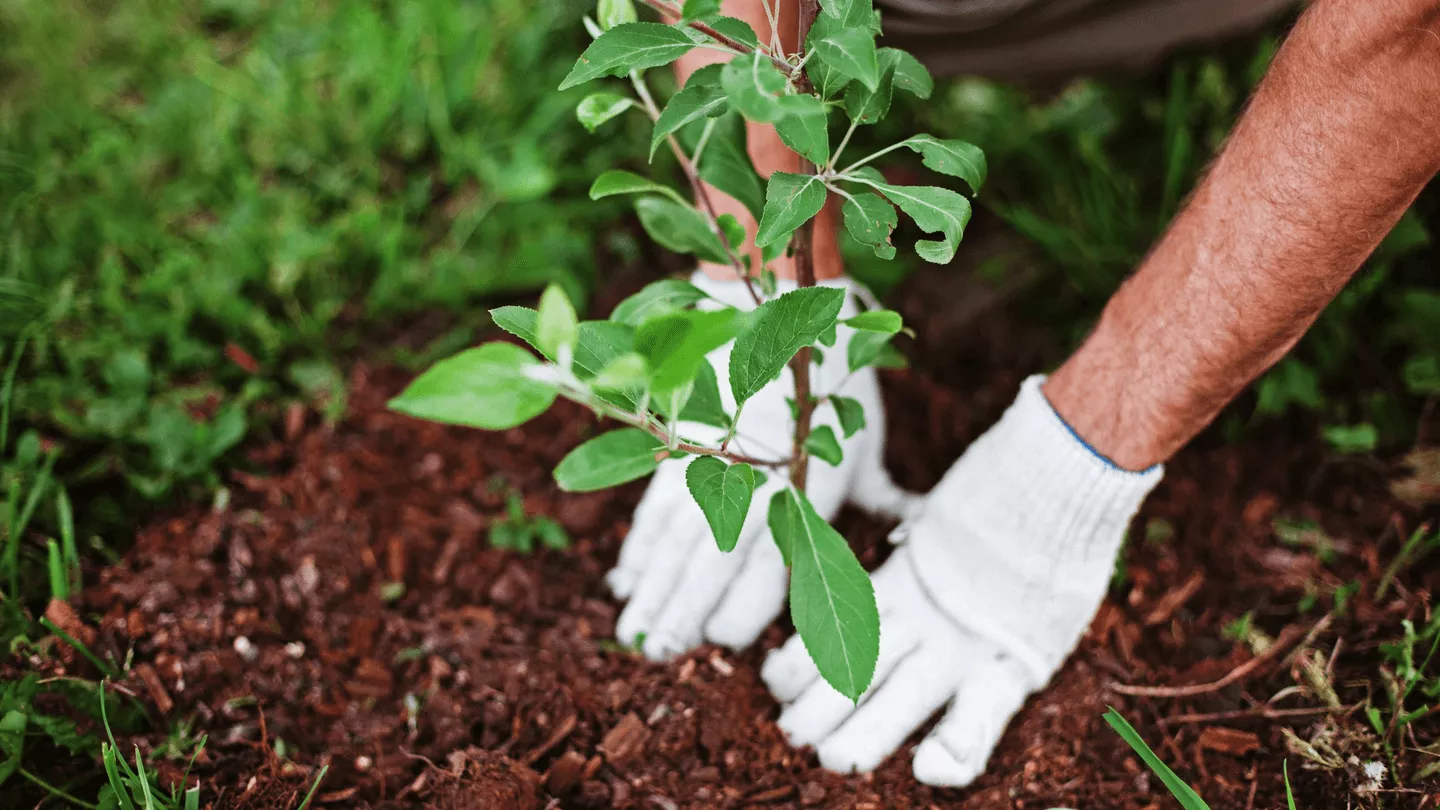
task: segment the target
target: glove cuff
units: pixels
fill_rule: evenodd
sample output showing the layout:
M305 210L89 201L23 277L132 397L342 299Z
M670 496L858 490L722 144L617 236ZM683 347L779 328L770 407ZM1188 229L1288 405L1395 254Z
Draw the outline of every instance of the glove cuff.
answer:
M996 425L975 442L929 497L921 520L936 528L912 532L909 549L919 577L932 598L953 618L987 636L1028 666L1041 686L1070 652L1105 593L1126 528L1146 496L1164 476L1160 464L1142 472L1122 470L1085 444L1052 408L1041 390L1045 377L1036 375L1023 382L1019 396Z
M726 305L745 311L753 310L756 305L744 282L738 278L715 279L701 270L695 270L691 277L691 283L709 296ZM853 293L862 288L847 277L841 277L816 281L817 286L837 287L846 289ZM798 284L792 279L779 279L776 283L776 294L780 295L798 289Z

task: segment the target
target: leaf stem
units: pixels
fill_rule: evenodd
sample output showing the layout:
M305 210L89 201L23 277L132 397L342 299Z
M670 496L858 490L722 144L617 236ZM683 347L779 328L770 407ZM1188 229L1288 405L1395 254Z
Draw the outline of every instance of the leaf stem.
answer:
M878 151L852 164L839 173L844 175L882 156L905 146L905 142L903 141Z
M826 172L833 172L835 166L857 128L859 124L859 120L857 119L852 121L849 128L836 149L826 167Z
M749 274L718 223L718 216L707 189L698 174L694 160L686 156L674 134L666 136L666 140L688 181L712 232L716 235L725 251L729 264L743 282L754 303L759 306L762 300ZM638 71L632 71L630 77L633 85L652 121L658 121L661 113L645 82Z
M640 429L664 443L668 449L677 450L696 455L714 456L733 463L742 463L774 469L779 469L791 464L794 459L765 459L721 449L716 449L688 442L676 440L675 429L661 422L648 413L631 413L593 396L589 390L560 380L557 384L561 395L593 410L602 416L611 418L626 425Z

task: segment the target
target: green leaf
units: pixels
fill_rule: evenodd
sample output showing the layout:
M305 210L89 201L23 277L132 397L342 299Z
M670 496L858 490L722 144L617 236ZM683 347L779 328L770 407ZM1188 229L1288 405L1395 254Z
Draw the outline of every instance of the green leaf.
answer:
M532 379L525 374L526 369L539 365L539 361L523 349L510 343L492 342L463 352L436 364L411 383L400 395L387 404L392 409L414 417L445 423L501 431L523 423L545 411L555 399L557 392L553 385Z
M804 446L812 455L824 461L832 466L839 466L843 459L843 451L832 428L826 424L813 429L807 438Z
M816 511L804 494L788 488L774 497L792 502L777 508L773 500L769 513L771 530L783 550L788 547L791 570L790 601L791 619L821 676L839 692L857 702L873 678L879 650L879 616L871 580L845 541Z
M879 18L870 0L854 0L837 9L839 16L821 15L815 20L806 39L807 50L816 51L819 43L846 30L869 31L872 37L880 33ZM806 73L823 97L828 98L845 89L846 85L855 78L830 60L822 57L817 51L807 64ZM878 56L877 63L883 75L883 63L878 63Z
M688 201L673 189L631 172L622 170L607 170L597 177L589 191L590 199L595 200L617 195L643 193L660 193L682 205L688 205Z
M872 90L857 82L851 82L845 87L844 106L847 114L853 122L866 125L876 123L885 117L891 105L895 75L894 64L887 61L881 63L881 76L876 89Z
M589 95L580 102L576 109L576 116L580 123L590 132L594 133L599 126L621 114L631 107L637 106L633 99L611 92L602 92Z
M746 239L746 229L734 215L726 213L719 216L715 222L725 237L726 243L734 249L745 244Z
M569 492L588 492L616 486L652 474L658 465L657 455L665 446L655 437L637 428L624 428L603 434L584 443L565 456L554 470L554 477L561 490Z
M645 197L636 201L635 208L643 228L661 246L674 252L694 254L704 260L725 264L730 261L722 244L703 215L692 206L656 197Z
M689 399L680 415L681 420L695 422L728 430L732 420L725 410L719 389L717 374L708 361L701 364L694 380L694 386Z
M743 56L737 56L721 70L721 83L732 106L746 118L753 121L773 123L786 116L786 109L779 101L787 86L786 78L767 57L757 50Z
M695 379L706 354L730 341L740 328L743 318L738 310L729 308L713 312L683 311L649 319L638 328L635 341L636 351L645 356L650 366L650 385L653 393L665 394L681 387Z
M978 192L986 179L987 171L986 159L979 147L964 141L939 139L927 133L908 138L900 144L922 154L922 164L937 172L962 179L970 186L973 192Z
M686 471L686 483L695 501L705 515L720 551L732 552L736 546L757 485L756 477L752 467L744 463L729 465L714 456L700 456L691 462Z
M1325 439L1334 449L1343 454L1356 454L1373 452L1378 444L1378 431L1374 425L1367 423L1353 425L1335 425L1323 427L1322 433Z
M562 347L565 347L572 352L578 337L578 321L575 310L565 293L557 284L551 284L543 291L539 304L536 331L536 339L542 353L548 356L563 356Z
M687 22L699 20L705 20L719 15L721 10L720 0L685 0L682 9L682 20Z
M656 151L667 136L696 120L718 117L728 111L729 102L725 92L711 76L718 78L720 65L712 65L702 69L691 76L684 87L674 95L661 113L654 126L649 156L652 161Z
M634 70L641 70L670 64L694 47L694 42L682 31L672 26L650 22L623 22L607 30L585 50L558 89L564 90L603 76L623 76Z
M817 176L775 172L768 181L766 199L755 242L762 247L785 239L807 221L820 212L826 200L826 189Z
M712 133L699 162L698 171L701 179L743 204L758 221L762 213L764 192L762 183L746 153L745 142L745 132L737 117L729 116L723 118Z
M609 320L636 326L651 317L687 309L709 296L689 282L677 279L662 279L646 286L636 293L620 302L609 316Z
M57 746L65 748L75 755L91 755L99 749L98 740L91 735L80 732L75 722L66 718L35 714L31 714L29 718L30 723L47 735Z
M634 23L639 19L632 0L599 0L597 11L598 21L603 30L607 30L626 23Z
M2 784L18 770L22 762L25 734L29 719L28 715L18 709L10 709L0 717L0 756L0 784Z
M833 347L836 341L838 329L833 325L822 332L817 342L826 347Z
M857 371L862 368L872 365L877 365L882 354L891 339L892 335L880 332L864 331L859 331L851 337L847 347L847 366L851 372Z
M633 352L621 355L612 361L589 381L596 390L629 392L636 390L643 390L649 375L648 364L642 355Z
M1104 717L1105 721L1114 729L1157 776L1185 810L1209 810L1208 806L1198 794L1182 780L1162 761L1155 754L1131 725L1111 707Z
M900 49L883 48L877 53L882 67L893 67L895 87L910 93L921 99L928 99L933 91L934 82L928 70L913 55Z
M870 181L864 181L878 189L912 219L923 231L942 234L943 239L934 241L926 240L916 241L916 252L922 259L939 264L948 263L953 257L971 215L971 205L963 195L945 188L926 186L898 186Z
M812 345L825 330L835 323L845 297L844 289L832 287L808 287L794 290L778 298L765 302L754 311L749 323L737 338L730 357L730 383L737 407L759 392L765 385L778 378L786 364L802 348Z
M880 77L874 34L866 28L842 28L810 43L815 53L813 58L823 60L841 79L858 81L872 93L877 89Z
M832 395L829 399L835 410L845 438L850 438L867 425L863 405L856 399L836 395Z
M898 222L898 216L894 206L878 194L867 192L849 195L841 207L847 232L859 242L871 246L878 257L892 260L897 252L891 242L891 235Z
M749 24L742 20L734 17L724 16L710 23L712 28L718 32L732 39L742 43L753 49L759 48L758 38L754 30Z
M574 368L581 380L592 378L618 357L634 350L634 330L632 326L614 321L584 321L579 324L577 343L575 349ZM532 309L516 306L507 306L491 310L491 316L497 326L525 341L542 354L537 336L538 313ZM547 359L558 360L555 356L546 354Z
M886 309L863 312L841 322L855 329L894 335L903 328L903 321L899 313Z
M788 114L775 124L777 133L786 145L818 166L825 166L830 158L829 138L827 124L827 109L822 101L814 95L785 96L780 102Z

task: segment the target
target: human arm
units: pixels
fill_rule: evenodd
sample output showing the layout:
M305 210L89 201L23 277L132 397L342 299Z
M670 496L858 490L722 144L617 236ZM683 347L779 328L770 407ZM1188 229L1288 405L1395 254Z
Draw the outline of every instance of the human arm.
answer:
M1165 460L1194 436L1255 377L1279 360L1299 339L1440 168L1440 4L1432 0L1316 0L1298 22L1218 159L1190 202L1134 276L1112 297L1091 337L1046 383L1045 393L1058 412L1091 446L1124 468L1140 470Z
M873 692L855 706L818 679L797 638L769 656L762 675L784 707L779 722L795 745L814 744L824 765L841 771L873 769L936 711L949 705L943 718L915 750L913 770L921 782L965 786L982 772L1009 719L1059 669L1101 600L1127 524L1162 472L1158 465L1193 437L1253 378L1287 352L1380 240L1440 165L1440 5L1432 0L1316 0L1297 25L1222 154L1186 208L1132 279L1115 295L1090 339L1046 382L1032 377L1000 423L975 442L928 497L905 542L873 578L881 613L881 651Z

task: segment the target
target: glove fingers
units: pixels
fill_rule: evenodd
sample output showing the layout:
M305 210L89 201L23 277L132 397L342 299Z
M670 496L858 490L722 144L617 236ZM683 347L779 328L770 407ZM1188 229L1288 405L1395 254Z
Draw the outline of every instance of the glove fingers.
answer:
M752 510L743 528L735 549L729 552L720 552L707 523L685 566L673 594L662 610L644 645L645 655L653 660L665 660L699 646L702 640L702 629L743 567L750 547L764 527L764 518L755 519L756 511Z
M803 644L803 640L797 634L792 636L781 646L768 655L762 667L761 675L773 696L783 705L797 699L820 675ZM887 619L906 596L906 588L909 582L906 566L910 564L897 553L872 575L878 609L881 616L881 646L885 647L892 620Z
M816 678L807 689L782 712L778 724L793 745L800 746L818 743L837 728L857 710L856 704L833 688L822 679ZM880 650L870 692L861 701L885 688L884 684L894 670L918 647L919 633L906 624L897 629L888 629L882 633Z
M670 482L672 477L663 466L638 504L631 529L623 542L616 565L606 576L607 583L617 598L628 600L652 557L652 551L671 528L673 515L682 504L674 495L674 489Z
M667 603L678 584L685 561L690 557L699 539L697 527L690 525L662 535L652 547L650 557L636 586L632 597L617 621L617 638L623 644L634 644L638 635L652 631L657 616ZM699 527L706 526L702 520Z
M784 644L769 653L762 666L761 675L769 690L779 703L787 704L795 700L820 676L799 635L795 634L789 637Z
M840 727L816 747L823 767L840 772L873 770L954 695L957 680L955 655L925 648L905 658L882 686L851 715Z
M759 534L751 544L740 572L731 583L704 629L705 637L715 643L735 649L748 647L780 612L784 605L788 581L788 572L773 539L767 531Z
M980 775L1009 721L1023 704L1027 696L1028 676L1016 661L1003 657L989 657L987 661L967 673L948 712L933 731L916 749L913 765L914 774L919 781L930 785L960 787L967 785Z

